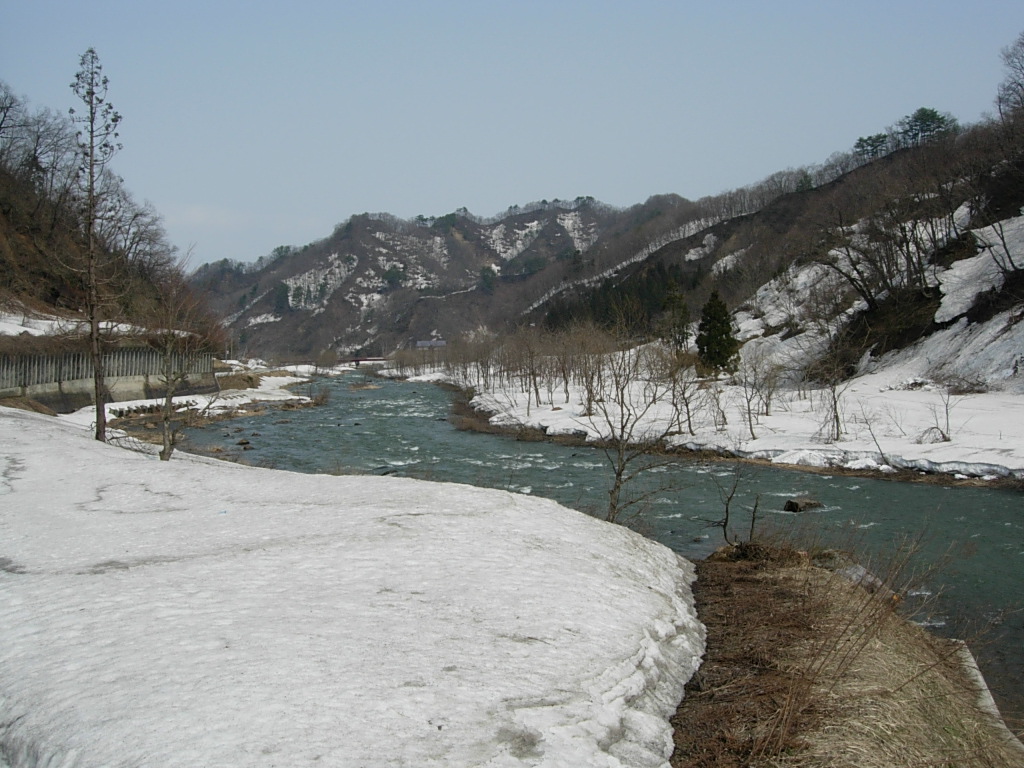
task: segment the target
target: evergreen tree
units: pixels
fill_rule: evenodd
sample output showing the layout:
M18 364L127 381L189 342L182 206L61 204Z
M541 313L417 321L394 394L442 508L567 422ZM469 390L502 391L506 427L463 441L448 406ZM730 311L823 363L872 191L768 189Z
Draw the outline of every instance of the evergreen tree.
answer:
M717 291L713 291L702 311L696 339L700 361L708 368L721 369L729 367L738 352L739 344L733 333L731 316L727 307L720 297Z
M938 113L935 109L922 107L917 110L911 115L905 117L898 123L899 135L906 146L915 146L927 143L949 134L955 133L958 129L957 121L951 115Z
M480 269L478 288L484 293L488 295L493 295L497 282L497 274L491 266L486 265Z
M272 302L273 312L279 317L286 315L291 311L290 293L287 284L282 282L277 285L274 290L272 296Z
M871 160L882 156L887 153L889 142L889 136L885 133L881 133L859 138L854 146L854 151L857 155L865 160Z

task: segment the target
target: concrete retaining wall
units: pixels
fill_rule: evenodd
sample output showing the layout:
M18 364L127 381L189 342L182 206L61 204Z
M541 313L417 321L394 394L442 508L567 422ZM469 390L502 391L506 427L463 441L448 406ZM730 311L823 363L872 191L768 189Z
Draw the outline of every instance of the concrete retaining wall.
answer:
M62 414L93 404L93 366L88 354L79 351L53 355L0 355L0 397L25 397L35 399ZM144 348L116 349L105 356L105 383L108 402L162 397L166 388L162 381L163 357L155 350ZM176 396L217 391L218 387L213 371L213 355L178 357L173 369L186 372L186 382L176 387Z

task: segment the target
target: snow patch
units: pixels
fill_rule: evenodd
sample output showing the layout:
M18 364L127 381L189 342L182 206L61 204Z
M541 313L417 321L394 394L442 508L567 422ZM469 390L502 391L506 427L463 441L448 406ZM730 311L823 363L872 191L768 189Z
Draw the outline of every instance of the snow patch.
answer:
M748 249L744 248L727 255L717 261L712 267L712 273L718 277L737 266Z
M492 229L487 235L488 244L503 261L508 261L515 258L525 251L534 241L542 229L542 223L538 221L531 221L519 226L500 224Z
M289 305L294 309L311 310L322 308L337 289L343 285L345 281L357 266L359 260L353 255L348 255L343 259L335 252L328 257L328 266L318 267L301 274L286 278L282 281L288 288Z
M269 323L276 322L280 320L279 316L269 313L265 313L248 318L245 325L248 327Z
M718 241L715 235L709 233L703 238L702 245L688 251L684 256L684 261L694 261L703 259L710 255L713 251Z
M569 234L576 250L582 253L589 249L597 239L596 229L595 225L586 226L578 210L557 214L557 221Z
M3 555L18 568L0 579L0 751L12 765L292 765L320 760L335 765L527 766L538 765L666 766L672 747L669 720L703 652L704 636L690 592L694 568L664 546L545 500L493 490L396 478L316 476L251 468L177 453L171 463L95 442L86 431L61 420L5 409L0 414L0 445L19 470L5 474Z
M956 262L950 268L939 274L938 278L943 297L934 318L936 323L948 322L967 312L974 304L980 294L989 290L1001 288L1004 282L1004 273L990 253L983 253L977 256Z

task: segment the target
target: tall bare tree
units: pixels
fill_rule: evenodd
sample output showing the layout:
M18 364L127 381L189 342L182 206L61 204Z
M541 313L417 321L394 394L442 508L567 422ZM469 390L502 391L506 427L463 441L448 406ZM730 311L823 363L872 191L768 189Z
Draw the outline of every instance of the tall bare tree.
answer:
M83 103L84 111L80 116L73 108L70 112L74 121L82 126L77 135L81 158L79 167L80 181L83 188L83 223L85 246L84 264L81 269L85 286L85 309L89 332L89 345L94 371L94 394L96 414L95 439L101 441L106 440L106 393L102 323L103 319L102 288L104 279L101 262L103 255L98 229L103 213L104 196L101 184L104 174L112 158L121 147L117 140L121 116L108 101L109 80L102 72L102 67L95 49L90 48L80 57L80 68L70 86L75 94Z

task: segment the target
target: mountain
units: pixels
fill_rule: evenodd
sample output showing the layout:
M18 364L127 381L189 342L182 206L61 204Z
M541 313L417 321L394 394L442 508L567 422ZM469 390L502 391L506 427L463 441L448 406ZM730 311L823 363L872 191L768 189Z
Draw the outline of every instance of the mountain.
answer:
M662 195L621 211L587 197L512 207L501 216L485 220L462 210L440 217L405 221L384 213L352 216L328 237L300 248L283 247L253 265L222 261L201 266L191 280L226 318L240 348L249 354L277 358L310 358L329 348L351 355L383 354L416 341L447 338L482 327L499 330L515 322L526 311L566 286L595 281L649 255L653 246L701 227L701 207L676 195Z
M830 321L859 301L864 304L841 333L843 349L835 355L849 373L864 352L882 353L940 328L933 320L940 271L986 250L996 253L1006 245L981 242L967 233L1016 216L1024 203L1024 129L1017 113L1010 119L892 141L885 151L837 153L822 165L777 173L756 184L693 202L674 195L660 195L626 209L615 209L588 197L515 206L493 219L477 218L464 209L440 217L403 220L387 214L354 215L324 239L299 248L281 247L252 265L223 261L200 267L191 280L226 318L239 355L309 360L329 350L347 356L385 355L401 348L486 330L499 333L525 323L557 328L576 322L626 326L634 339L662 334L668 313L684 304L692 314L716 291L733 311L744 309L762 286L794 267L816 263L839 282L803 286L816 292L817 322ZM1001 259L1007 278L998 306L1019 302L1019 264Z

